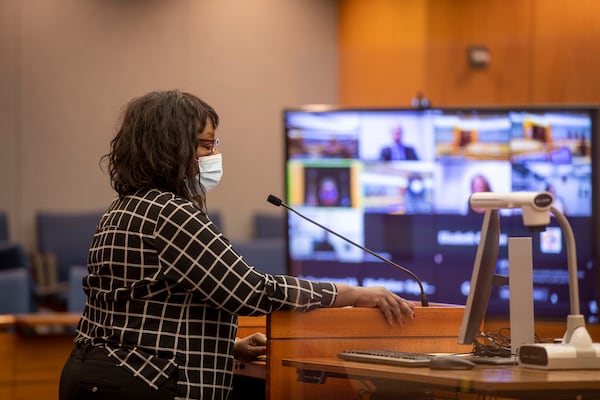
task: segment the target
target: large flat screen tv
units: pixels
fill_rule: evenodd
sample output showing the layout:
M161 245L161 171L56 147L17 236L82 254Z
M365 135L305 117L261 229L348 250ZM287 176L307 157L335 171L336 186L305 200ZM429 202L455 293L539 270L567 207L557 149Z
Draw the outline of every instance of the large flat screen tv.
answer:
M286 151L286 201L289 206L330 229L413 271L423 282L429 301L465 305L484 212L468 208L468 198L473 191L551 191L555 197L554 206L567 216L576 237L581 309L590 323L598 319L598 211L594 205L600 177L598 157L599 110L593 106L407 109L308 107L283 110ZM419 287L413 279L371 255L295 215L287 212L287 244L288 272L297 276L365 286L382 285L407 298L419 298ZM557 221L553 218L545 231L531 233L523 224L519 209L500 210L501 235L496 270L499 275L508 275L508 237L531 236L533 245L535 317L563 319L570 312L567 263L564 241ZM507 315L509 287L496 287L491 294L487 315Z

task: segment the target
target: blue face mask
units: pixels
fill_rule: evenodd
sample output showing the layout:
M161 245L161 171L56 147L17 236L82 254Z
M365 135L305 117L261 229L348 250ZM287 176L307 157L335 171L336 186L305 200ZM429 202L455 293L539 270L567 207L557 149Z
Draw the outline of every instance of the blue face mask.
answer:
M195 182L203 187L206 192L208 192L214 188L220 181L223 174L222 161L222 157L221 153L200 157L198 159L199 173L196 177Z

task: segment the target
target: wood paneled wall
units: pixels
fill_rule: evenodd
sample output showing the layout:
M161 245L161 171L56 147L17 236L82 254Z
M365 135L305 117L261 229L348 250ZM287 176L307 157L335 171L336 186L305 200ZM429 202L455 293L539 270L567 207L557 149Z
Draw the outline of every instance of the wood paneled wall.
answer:
M600 2L593 0L376 0L367 2L356 0L341 0L339 13L340 104L348 106L408 106L417 92L422 91L436 106L572 103L600 103L600 81L597 77L600 63ZM468 46L485 46L490 50L491 62L485 69L470 68L467 55Z

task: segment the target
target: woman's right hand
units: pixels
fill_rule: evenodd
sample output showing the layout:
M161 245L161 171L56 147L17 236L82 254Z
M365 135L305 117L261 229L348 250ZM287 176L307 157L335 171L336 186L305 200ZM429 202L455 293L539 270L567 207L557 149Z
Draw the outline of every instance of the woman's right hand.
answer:
M333 307L355 306L356 307L376 307L380 309L389 324L392 325L397 322L403 325L406 317L413 319L415 317L414 312L414 304L382 287L360 287L337 284L338 293Z

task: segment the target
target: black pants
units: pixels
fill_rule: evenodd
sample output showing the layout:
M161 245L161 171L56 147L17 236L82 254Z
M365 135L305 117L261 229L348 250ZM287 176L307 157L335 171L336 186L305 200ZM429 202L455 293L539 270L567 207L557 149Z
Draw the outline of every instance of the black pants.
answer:
M176 374L168 379L158 390L153 389L142 380L136 377L124 368L116 365L102 350L90 345L80 345L75 348L66 362L61 375L59 390L59 400L165 400L174 399L176 390Z

